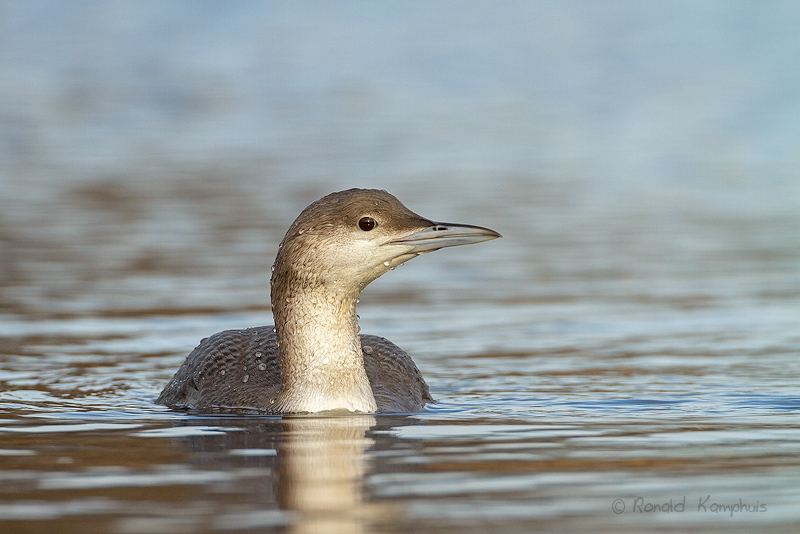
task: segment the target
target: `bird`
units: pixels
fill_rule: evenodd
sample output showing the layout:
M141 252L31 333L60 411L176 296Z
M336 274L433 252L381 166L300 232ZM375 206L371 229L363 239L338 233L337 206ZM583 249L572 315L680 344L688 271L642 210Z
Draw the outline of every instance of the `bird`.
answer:
M423 410L427 403L435 402L419 369L404 350L383 337L361 334L355 309L360 294L369 283L406 261L441 248L478 243L502 237L498 232L484 227L431 221L413 212L387 191L372 189L350 189L329 194L307 206L293 222L279 246L270 281L274 325L219 332L202 340L191 352L155 401L159 404L199 413L257 413L279 415L331 412L386 413L415 413Z

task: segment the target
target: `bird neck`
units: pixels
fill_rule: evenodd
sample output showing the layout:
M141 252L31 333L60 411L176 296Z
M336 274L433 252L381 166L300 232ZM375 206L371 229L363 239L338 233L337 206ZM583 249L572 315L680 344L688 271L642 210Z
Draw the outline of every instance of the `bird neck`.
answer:
M362 412L376 412L377 406L364 367L356 309L359 290L336 284L324 284L313 278L298 278L298 273L283 273L274 271L272 283L272 302L281 368L281 388L274 402L279 412L313 412L331 410L344 410Z

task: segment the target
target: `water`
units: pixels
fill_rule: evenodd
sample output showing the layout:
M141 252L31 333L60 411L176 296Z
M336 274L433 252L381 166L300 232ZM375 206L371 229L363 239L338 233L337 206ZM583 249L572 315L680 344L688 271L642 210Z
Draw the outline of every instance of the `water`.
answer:
M800 51L798 7L791 3L630 4L626 3L396 4L157 3L5 3L0 15L0 530L131 533L236 531L383 532L796 532L800 523L800 357ZM175 413L152 401L198 340L218 330L269 324L268 270L284 231L303 206L331 191L354 186L385 187L415 211L433 219L485 225L503 233L503 240L429 254L389 273L364 291L359 306L362 331L386 336L413 354L438 402L419 415L324 418L204 417Z

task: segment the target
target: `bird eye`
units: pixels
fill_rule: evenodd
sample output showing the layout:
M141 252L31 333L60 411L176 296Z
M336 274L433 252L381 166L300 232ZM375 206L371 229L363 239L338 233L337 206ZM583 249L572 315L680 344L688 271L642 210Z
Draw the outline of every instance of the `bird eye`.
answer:
M377 226L377 222L373 218L369 217L363 217L358 221L358 225L361 230L365 231L369 231L373 229Z

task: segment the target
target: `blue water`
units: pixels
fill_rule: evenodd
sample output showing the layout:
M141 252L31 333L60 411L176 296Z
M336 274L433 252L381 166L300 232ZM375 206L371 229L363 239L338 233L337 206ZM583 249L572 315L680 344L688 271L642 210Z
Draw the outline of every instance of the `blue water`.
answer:
M799 514L800 402L800 9L793 2L678 2L326 3L212 2L5 2L0 13L0 531L155 533L236 531L393 532L797 532ZM359 310L362 332L386 336L412 354L438 402L418 415L290 418L187 415L152 402L197 341L216 331L270 323L268 271L283 232L302 208L326 193L353 186L385 188L425 217L489 226L505 239L428 254L385 275L363 293Z

